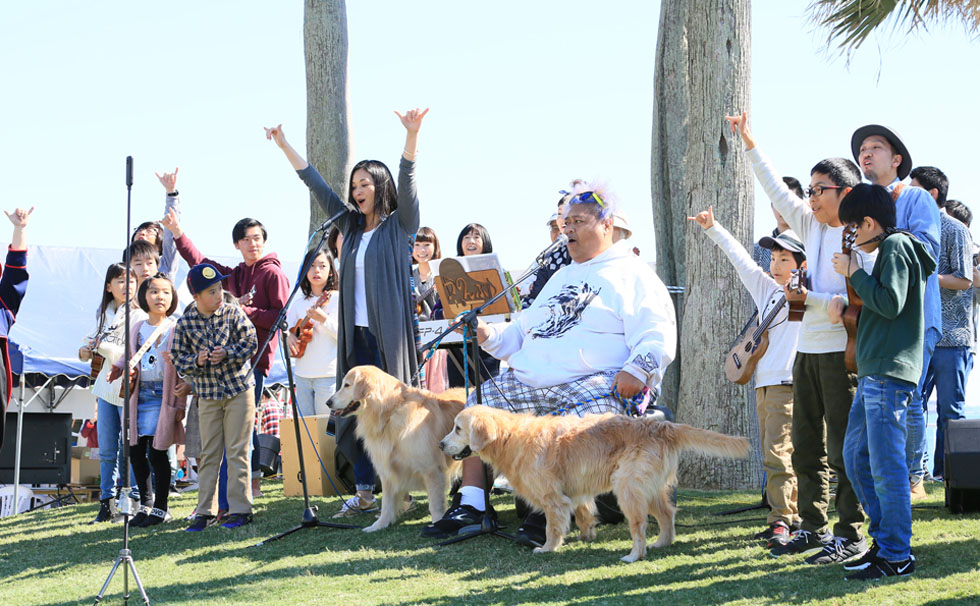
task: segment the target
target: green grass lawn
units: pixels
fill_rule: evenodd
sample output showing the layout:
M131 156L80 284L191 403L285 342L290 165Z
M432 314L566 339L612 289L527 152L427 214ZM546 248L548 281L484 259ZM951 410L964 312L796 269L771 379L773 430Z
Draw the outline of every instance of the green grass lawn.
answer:
M845 582L839 566L812 567L797 559L774 560L750 536L765 525L761 510L723 518L714 513L758 502L758 493L679 491L676 544L663 550L650 550L647 560L628 565L618 561L631 548L626 526L600 526L596 543L578 542L575 531L558 553L537 555L504 539L483 536L454 546L438 547L418 533L429 517L422 501L395 526L377 533L321 528L303 530L283 540L255 548L250 545L299 523L303 505L301 498L283 498L281 483L264 482L265 497L257 499L255 523L233 531L215 527L200 533L184 533L182 520L154 529L133 529L132 551L152 604L326 604L337 606L368 604L587 604L746 605L769 604L917 604L980 605L980 516L952 516L942 508L942 487L930 485L930 500L915 508L913 546L919 566L913 578L872 583ZM85 504L0 519L0 606L91 604L122 545L121 525L87 525L96 513L96 504ZM510 497L494 497L502 523L512 531L518 526ZM187 516L196 502L195 492L171 500L174 516ZM114 577L103 604L122 603L122 572ZM324 520L339 507L339 498L317 500ZM654 540L657 525L652 522L647 536ZM369 517L353 520L367 526Z

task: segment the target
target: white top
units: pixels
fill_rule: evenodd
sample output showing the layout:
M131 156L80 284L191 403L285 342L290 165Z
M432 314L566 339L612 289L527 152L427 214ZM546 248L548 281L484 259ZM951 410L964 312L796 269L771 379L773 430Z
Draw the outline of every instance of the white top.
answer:
M105 319L102 332L97 336L94 331L88 335L84 341L84 345L89 345L98 337L99 344L96 351L106 359L100 372L91 388L93 394L111 404L121 407L124 402L119 395L120 385L119 380L111 384L106 380L112 365L123 356L125 344L125 308L121 307L117 310L114 303L110 303L105 313ZM147 314L139 308L130 309L130 326L134 326L138 322L147 318Z
M509 323L489 325L490 336L482 345L483 349L512 367L520 381L535 388L549 387L569 382L598 372L625 370L653 389L659 386L665 369L675 356L677 335L674 307L666 288L652 269L635 255L627 241L620 241L590 261L571 264L562 268L551 277L531 306Z
M754 261L742 245L721 225L717 222L705 232L726 255L736 270L740 279L750 294L758 310L758 316L760 321L770 313L783 296L783 288ZM769 341L768 347L756 366L755 377L755 387L762 387L792 383L792 370L796 354L801 323L788 321L788 304L784 304L773 320L768 329Z
M162 332L158 338L143 355L140 362L140 381L152 382L159 381L163 381L164 363L161 355L164 350L163 346L170 331L168 330ZM152 335L158 326L153 326L146 322L140 328L140 344L145 343ZM133 344L135 349L137 344ZM170 330L174 330L172 326Z
M757 178L774 206L788 224L803 240L807 257L808 296L798 342L798 351L802 353L829 353L845 351L847 337L842 323L831 324L827 311L829 302L835 294L847 297L845 277L834 270L832 263L833 254L841 251L843 227L831 227L818 221L807 203L792 192L759 149L755 147L747 152ZM869 272L874 265L876 254L869 255L855 248L858 263Z
M337 342L339 299L338 291L334 291L324 310L328 316L324 323L313 321L313 335L302 357L293 359L293 370L296 375L305 378L335 378L337 371L337 358L338 346ZM308 309L316 303L319 297L315 296L307 298L301 294L292 301L287 313L287 320L290 330L304 317Z
M354 322L355 326L368 327L369 325L366 298L365 275L365 259L367 249L374 232L373 230L363 232L358 248L355 255L355 273L354 306L355 315Z

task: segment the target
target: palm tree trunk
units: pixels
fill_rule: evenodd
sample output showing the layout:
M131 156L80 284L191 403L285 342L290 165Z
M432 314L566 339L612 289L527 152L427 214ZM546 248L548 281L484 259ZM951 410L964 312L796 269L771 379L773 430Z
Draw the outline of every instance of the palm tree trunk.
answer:
M348 176L352 162L351 126L348 83L348 37L345 0L305 0L304 25L305 54L307 81L307 160L317 168L325 180L343 199L347 198ZM311 195L310 202L310 233L319 226L327 217Z
M759 441L753 393L748 387L734 385L725 379L721 360L745 319L751 300L728 261L687 218L713 204L716 218L744 244L750 244L754 210L752 177L738 137L729 135L723 116L750 108L750 0L663 0L661 11L655 80L652 159L652 196L657 235L657 271L665 282L686 287L685 293L676 300L679 317L679 353L664 383L664 400L674 403L678 421ZM687 458L681 468L681 483L692 487L733 489L761 486L761 469L756 455L752 461L728 461L699 457Z

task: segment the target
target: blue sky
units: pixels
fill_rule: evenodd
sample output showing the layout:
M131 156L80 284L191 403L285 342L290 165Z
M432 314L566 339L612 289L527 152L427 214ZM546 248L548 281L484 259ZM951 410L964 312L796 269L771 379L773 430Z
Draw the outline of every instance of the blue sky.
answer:
M262 125L281 122L296 147L305 149L305 84L301 1L288 2L65 3L44 1L4 5L0 12L6 30L0 45L6 94L0 98L6 133L0 151L7 205L37 204L31 241L46 244L115 247L124 243L123 159L135 156L134 221L159 217L163 192L152 173L179 166L185 229L207 254L231 254L230 227L241 216L256 216L270 228L269 248L286 258L299 259L306 239L307 195L279 152L262 137ZM423 224L432 225L450 249L462 225L475 220L486 225L506 266L522 267L548 242L544 224L562 187L575 176L608 180L629 214L638 248L651 260L654 253L649 167L653 75L659 2L501 2L488 6L439 1L406 5L390 2L349 2L350 73L355 159L370 157L395 165L405 134L391 110L431 106L422 135L418 174ZM804 19L806 2L754 2L751 121L758 140L782 172L804 180L816 159L848 153L849 136L855 127L872 121L893 125L904 135L916 163L941 166L952 179L950 195L971 205L980 193L971 178L974 159L976 79L969 75L979 52L959 27L873 40L850 61L823 51L822 38ZM756 235L772 228L767 203L757 187Z

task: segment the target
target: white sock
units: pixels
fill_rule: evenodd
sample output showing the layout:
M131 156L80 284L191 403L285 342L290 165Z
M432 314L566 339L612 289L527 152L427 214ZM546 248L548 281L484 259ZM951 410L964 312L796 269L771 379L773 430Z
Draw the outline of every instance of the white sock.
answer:
M462 486L459 490L461 497L460 505L468 505L481 512L485 510L485 491L481 488L474 486Z

